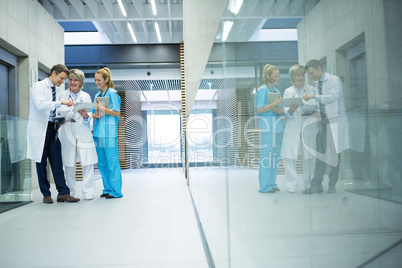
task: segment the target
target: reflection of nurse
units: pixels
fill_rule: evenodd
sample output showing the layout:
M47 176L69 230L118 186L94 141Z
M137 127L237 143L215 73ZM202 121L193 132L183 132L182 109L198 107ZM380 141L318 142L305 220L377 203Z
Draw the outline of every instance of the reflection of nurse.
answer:
M94 120L94 138L98 159L98 167L101 174L104 188L101 197L104 197L108 199L119 198L123 196L121 192L122 184L122 178L120 164L118 159L119 155L117 142L118 126L120 111L121 100L117 92L113 88L110 71L107 67L99 70L95 74L95 83L101 91L95 95L95 105L96 111L93 116ZM96 101L97 97L109 97L109 107L107 108L100 103Z
M262 85L256 95L256 101L257 111L259 118L261 133L260 156L259 181L260 185L259 192L263 192L274 193L279 190L276 183L276 178L277 172L280 162L280 155L282 139L283 128L281 120L279 116L284 113L281 104L282 99L279 94L272 103L268 104L268 93L280 93L279 90L273 87L279 82L279 69L272 65L267 64L264 68L264 75L262 81Z

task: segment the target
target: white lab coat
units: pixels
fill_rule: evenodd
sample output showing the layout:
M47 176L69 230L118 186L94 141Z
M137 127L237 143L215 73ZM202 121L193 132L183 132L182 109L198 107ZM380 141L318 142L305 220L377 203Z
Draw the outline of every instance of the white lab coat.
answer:
M317 103L325 104L325 108L327 116L329 120L331 132L335 147L336 153L340 153L344 150L349 149L348 127L347 120L345 112L344 100L342 87L342 83L339 77L334 75L329 74L325 72L324 74L322 88L322 95L317 98L316 96ZM318 97L318 82L315 87L316 95Z
M76 162L80 160L82 166L93 164L98 162L93 136L90 127L90 122L92 119L92 113L88 113L89 117L87 121L77 112L73 112L74 106L69 107L63 106L58 109L58 115L63 116L68 120L72 118L77 122L68 122L61 126L59 133L59 137L62 147L62 153L63 165L69 167L74 167ZM91 102L91 98L89 94L81 90L80 89L77 102ZM68 89L58 95L60 100L68 100L70 95L70 90Z
M302 155L303 159L311 159L312 155L307 151L305 145L309 148L315 148L317 129L315 124L304 125L304 123L309 116L317 109L317 105L315 99L311 99L307 101L303 100L304 106L299 107L293 114L288 114L289 107L284 108L287 118L284 132L284 136L282 146L281 157L292 159L297 159L298 155ZM301 97L298 94L294 85L285 90L283 98ZM313 86L305 85L301 96L308 94L315 94L315 89ZM302 141L301 132L303 129L304 143L300 144ZM302 149L302 151L298 150Z
M41 162L44 146L47 129L50 113L50 111L54 111L56 103L52 101L52 91L51 87L53 86L52 82L47 78L46 79L38 82L34 83L30 90L29 111L29 115L27 129L27 158L32 159L36 162ZM56 100L59 93L59 87L56 90Z

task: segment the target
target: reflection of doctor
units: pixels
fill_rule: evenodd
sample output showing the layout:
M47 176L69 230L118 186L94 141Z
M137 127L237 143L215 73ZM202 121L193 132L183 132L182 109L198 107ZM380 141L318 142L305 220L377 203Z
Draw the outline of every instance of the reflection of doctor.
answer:
M73 107L63 107L59 109L59 115L66 117L67 123L62 126L59 131L59 136L62 146L62 157L65 170L66 180L72 196L76 194L76 183L75 179L76 161L80 161L83 172L83 186L82 191L85 199L90 200L94 198L95 187L94 176L94 164L98 162L95 146L90 127L90 122L92 118L92 112L88 113L84 110L79 110L73 113ZM72 100L76 103L85 102L91 102L91 96L82 90L85 77L84 73L80 70L76 69L71 69L69 76L69 89L63 92L59 96L60 100Z
M306 146L311 147L315 140L316 136L315 125L311 125L305 128L303 132L302 131L303 124L311 113L312 114L316 108L316 103L314 99L307 100L309 101L303 100L304 105L301 107L294 105L284 108L285 114L287 118L282 147L281 156L285 158L286 169L285 170L285 179L287 191L291 193L295 193L298 184L297 180L296 163L299 154L302 156L303 164L303 175L304 187L309 190L310 186L310 179L312 175L312 155L307 151ZM290 78L293 85L285 90L283 99L297 97L301 97L306 94L315 94L315 88L305 84L305 69L303 65L295 64L289 70ZM304 136L304 140L307 144L303 143L302 133Z
M320 120L318 124L317 145L316 159L314 175L312 180L310 189L306 189L303 193L307 194L318 193L323 193L323 188L322 183L326 166L330 165L329 180L327 193L336 193L335 186L338 180L339 175L340 159L341 152L349 148L348 130L344 104L343 100L342 83L339 77L323 71L321 64L318 60L310 60L306 65L307 72L314 81L318 81L315 90L315 94L309 94L302 97L306 100L315 99L317 102L320 114Z

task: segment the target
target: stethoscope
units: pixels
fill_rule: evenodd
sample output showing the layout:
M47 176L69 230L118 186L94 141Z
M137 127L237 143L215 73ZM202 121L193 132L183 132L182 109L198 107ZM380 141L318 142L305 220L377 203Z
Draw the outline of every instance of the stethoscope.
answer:
M72 98L71 91L70 89L69 91L69 95L68 99L74 101L72 102L77 102L77 101L76 101ZM78 97L78 102L84 102L83 101L83 99L78 96L80 94L80 90L76 95Z
M306 94L307 94L305 90L305 86L303 86L303 89L300 95L299 93L298 96L295 95L297 94L293 94L292 98L293 97L300 97L301 98ZM298 89L295 87L296 90L294 91L298 93Z

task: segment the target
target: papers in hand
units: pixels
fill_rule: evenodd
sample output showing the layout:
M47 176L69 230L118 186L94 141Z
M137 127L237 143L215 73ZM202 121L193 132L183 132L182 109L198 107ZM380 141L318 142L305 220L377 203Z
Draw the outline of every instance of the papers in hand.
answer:
M293 98L286 98L282 99L282 102L285 107L289 107L294 104L298 105L299 106L303 106L304 104L301 98L299 97L295 97Z
M274 102L278 95L279 96L281 95L278 93L269 93L267 94L268 98L267 104L272 104L270 103Z
M94 108L94 103L90 102L77 102L75 106L74 107L73 112L78 112L76 111L81 110L85 109L88 112L92 112L93 106Z

